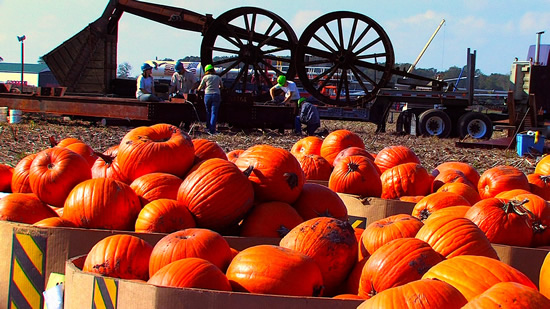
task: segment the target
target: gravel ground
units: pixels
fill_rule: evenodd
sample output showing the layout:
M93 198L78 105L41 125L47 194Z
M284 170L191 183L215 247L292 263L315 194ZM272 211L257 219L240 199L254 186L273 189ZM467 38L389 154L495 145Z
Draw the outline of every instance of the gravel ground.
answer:
M440 163L448 161L460 161L469 163L481 173L490 168L499 165L510 165L518 168L527 174L532 173L537 161L537 157L518 157L513 146L509 149L460 148L455 146L457 138L440 139L433 137L418 137L407 135L400 135L395 132L395 123L387 123L387 133L375 133L376 126L370 123L360 122L322 120L322 127L332 131L339 129L347 129L356 133L362 137L369 152L377 152L386 146L395 145L404 145L410 147L419 157L423 166L430 171ZM25 114L19 124L0 123L0 162L14 167L19 160L29 154L38 152L51 146L48 137L54 137L57 141L69 137L75 137L90 145L94 150L102 152L111 146L119 143L122 138L133 127L129 126L105 126L100 123L92 121L76 120L39 114ZM220 135L210 136L201 132L203 124L196 124L190 133L192 138L203 138L215 140L227 152L234 149L244 149L257 144L268 144L290 150L292 146L300 137L292 134L291 130L285 130L284 135L275 130L230 130L222 124L219 127ZM495 132L493 138L505 137L503 132Z

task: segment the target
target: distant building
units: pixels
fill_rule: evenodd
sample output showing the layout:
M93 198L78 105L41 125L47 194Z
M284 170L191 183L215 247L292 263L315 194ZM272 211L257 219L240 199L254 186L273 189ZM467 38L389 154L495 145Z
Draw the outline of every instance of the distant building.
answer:
M24 77L23 75L24 83L28 86L32 86L51 87L58 86L58 83L46 64L26 64L24 66ZM0 62L0 83L11 83L20 84L21 80L21 63L8 63Z

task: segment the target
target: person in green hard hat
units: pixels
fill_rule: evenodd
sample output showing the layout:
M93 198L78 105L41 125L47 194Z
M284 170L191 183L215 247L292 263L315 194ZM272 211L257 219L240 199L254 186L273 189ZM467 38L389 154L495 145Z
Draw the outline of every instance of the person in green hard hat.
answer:
M216 74L214 67L210 64L205 66L205 74L202 79L197 89L198 91L202 91L204 88L204 99L206 110L206 124L207 132L211 135L216 134L216 126L218 115L219 110L221 102L221 92L220 90L223 86L221 77Z
M297 102L299 110L299 114L295 117L295 132L298 136L302 134L302 124L306 124L306 132L308 136L315 135L315 131L320 127L320 118L318 110L316 106L311 103L306 101L306 98L301 97Z
M296 84L292 81L287 80L284 75L280 75L277 79L277 83L270 89L270 94L273 101L278 101L276 95L276 90L279 89L284 92L284 98L281 103L285 104L286 103L295 102L300 99L300 95Z

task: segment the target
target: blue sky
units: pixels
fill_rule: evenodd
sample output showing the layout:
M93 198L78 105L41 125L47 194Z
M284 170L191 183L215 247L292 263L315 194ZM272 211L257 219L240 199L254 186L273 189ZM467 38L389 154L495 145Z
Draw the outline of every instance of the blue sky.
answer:
M255 6L269 10L285 19L291 26L299 37L304 29L317 17L333 11L352 11L367 15L383 27L392 42L397 63L412 63L416 58L443 18L447 20L416 67L445 70L452 66L460 67L466 64L466 49L470 48L477 51L477 68L487 75L494 73L508 74L514 57L525 60L529 45L535 44L537 31L547 31L542 37L542 44L550 44L550 0L513 1L509 0L458 0L454 1L410 0L357 0L323 1L303 0L296 1L280 0L269 1L249 0L234 1L230 0L149 0L149 2L184 8L202 14L212 14L214 18L231 9L242 6ZM109 0L0 0L0 56L7 62L20 62L21 45L17 40L18 35L26 35L25 46L25 63L36 63L39 57L47 53L100 17ZM177 59L189 55L200 55L201 33L176 29L126 13L122 16L119 25L118 63L129 62L135 76L142 62L156 57Z

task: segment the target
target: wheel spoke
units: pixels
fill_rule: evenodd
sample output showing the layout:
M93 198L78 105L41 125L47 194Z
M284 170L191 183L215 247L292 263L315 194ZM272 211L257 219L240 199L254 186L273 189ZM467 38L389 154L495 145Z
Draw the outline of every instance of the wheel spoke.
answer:
M342 20L340 17L338 20L338 23L339 41L340 50L343 50L344 48L344 42L343 33Z
M358 59L366 59L379 58L383 58L387 57L387 54L385 53L374 53L372 54L364 55L356 57Z
M236 85L243 75L244 71L242 68L237 75L230 88L233 89L235 89ZM248 66L249 65L245 63L245 67L247 68Z
M366 62L364 61L356 60L354 63L355 66L361 67L378 71L384 71L385 69L385 67L381 65L373 63Z
M221 65L227 63L232 62L236 60L239 61L239 57L230 57L228 58L219 60L212 63L212 65Z
M364 51L368 49L376 44L382 40L381 36L380 38L379 36L378 38L374 40L356 52L356 55L359 55Z
M304 61L304 66L310 66L314 65L323 64L332 63L332 61L328 59L319 59L321 60L309 61Z
M363 73L353 66L350 67L352 74L353 74L363 90L367 93L369 92L369 90L363 81L363 78L367 80L371 85L374 85L374 81L364 74L362 76L361 74Z
M335 50L323 40L318 36L315 34L314 33L313 38L314 38L333 54L337 52L336 50ZM315 48L313 48L308 46L308 49L313 49ZM316 50L317 50L321 51L318 49L314 49Z
M269 50L262 50L262 54L266 55L286 50L288 48L282 47L276 47L278 48L274 48Z
M336 72L338 68L337 64L336 66L335 64L331 69L327 75L327 76L328 77L321 81L321 85L320 83L319 88L320 89L324 88L330 79L332 79L332 78Z
M274 71L278 74L276 75L285 75L285 73L280 70L264 60L262 60L261 63L263 63L265 66Z
M354 50L366 35L370 30L373 27L370 25L368 25L359 36L355 42L349 50L352 51Z
M239 40L237 41L230 37L225 34L221 34L221 38L222 37L230 43L237 47L237 48L241 49L243 46L242 42Z
M351 33L349 39L348 45L348 49L349 51L353 51L352 45L355 34L356 29L358 24L358 19L354 19L354 20Z
M232 69L236 67L240 62L241 64L242 60L240 57L235 59L237 60L232 64L226 68L221 72L218 74L221 76L225 75L228 72Z
M282 28L281 28L270 36L258 44L258 48L259 46L260 48L265 45L272 41L275 38L284 31L283 30ZM285 49L287 49L286 47Z
M329 35L330 39L331 39L335 46L338 51L342 50L342 48L337 41L332 32L328 27L326 23L323 27L328 35Z
M211 49L214 51L224 52L226 53L238 55L239 53L240 52L236 50L226 49L228 48L216 47L215 46Z

